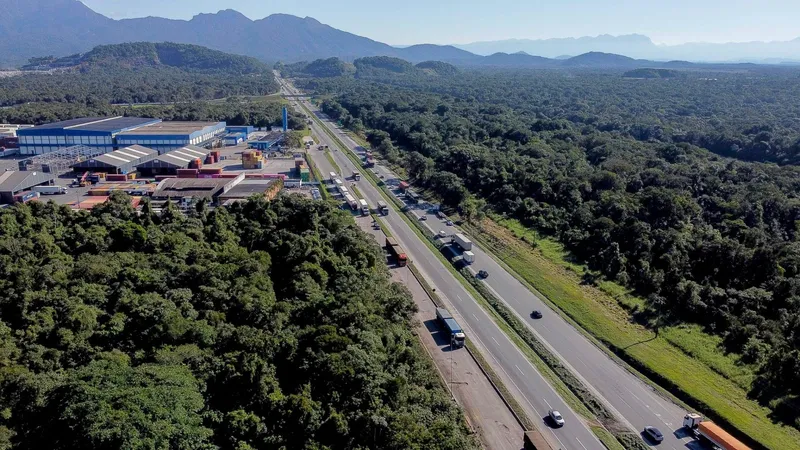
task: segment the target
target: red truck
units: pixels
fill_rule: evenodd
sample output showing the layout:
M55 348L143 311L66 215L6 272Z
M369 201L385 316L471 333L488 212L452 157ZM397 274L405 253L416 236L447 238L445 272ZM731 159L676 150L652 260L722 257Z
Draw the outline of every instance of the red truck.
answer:
M386 248L392 256L396 259L398 266L402 267L407 265L408 259L406 254L394 238L390 237L386 237Z

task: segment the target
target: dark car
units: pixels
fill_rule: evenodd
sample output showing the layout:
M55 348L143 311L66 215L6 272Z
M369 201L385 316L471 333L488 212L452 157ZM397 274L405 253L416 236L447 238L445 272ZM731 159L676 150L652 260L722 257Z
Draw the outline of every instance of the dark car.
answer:
M488 277L489 276L488 272L484 270L480 270L477 275L478 277L479 278L484 279Z
M540 319L543 317L542 313L538 310L533 310L531 314L531 317L535 319Z
M644 428L644 433L651 439L655 442L659 443L663 441L664 437L662 433L657 428L650 426L648 426Z

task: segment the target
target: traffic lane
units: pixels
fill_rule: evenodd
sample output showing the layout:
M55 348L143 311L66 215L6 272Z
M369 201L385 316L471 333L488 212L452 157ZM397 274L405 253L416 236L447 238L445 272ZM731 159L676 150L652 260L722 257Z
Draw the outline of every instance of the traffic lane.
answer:
M552 350L579 376L636 429L640 431L647 425L666 429L664 444L684 446L687 441L676 438L672 432L680 428L685 411L657 394L647 385L614 361L584 337L559 315L551 312L549 307L478 247L473 246L475 257L474 268L487 270L490 275L484 282L499 294L524 322L531 327ZM546 313L544 319L531 319L530 314L534 308Z
M536 371L527 359L505 335L463 287L434 256L424 257L431 251L412 231L395 210L383 219L390 231L397 239L415 264L433 284L439 288L439 294L444 293L459 322L473 339L479 339L482 345L513 382L536 417L544 418L551 407L559 411L570 425L557 429L548 428L562 447L575 449L604 448L585 424L563 401L544 378ZM359 187L363 197L373 204L382 198L375 187L365 180ZM354 166L351 160L338 152L332 152L343 172L352 171ZM501 342L514 348L511 353L502 348Z
M528 360L506 336L463 287L442 264L432 263L431 259L438 261L435 257L424 257L430 250L416 236L403 220L395 213L383 218L392 233L401 244L410 258L423 274L437 288L437 292L446 299L452 312L464 329L470 339L477 340L495 362L512 382L532 415L532 420L542 419L550 408L558 410L568 423L562 428L555 429L546 426L563 448L577 449L604 448L585 424L563 401L544 378L535 370Z

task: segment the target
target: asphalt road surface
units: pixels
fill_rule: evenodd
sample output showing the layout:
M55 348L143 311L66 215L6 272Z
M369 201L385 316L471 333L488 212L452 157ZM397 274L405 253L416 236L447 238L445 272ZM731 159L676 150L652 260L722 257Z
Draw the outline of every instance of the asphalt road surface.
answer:
M686 436L681 428L684 409L659 395L655 390L619 365L557 314L480 248L473 246L475 257L474 270L486 270L491 275L484 281L538 336L566 364L609 406L635 430L640 432L648 425L658 427L664 435L664 440L660 445L643 438L648 445L671 450L697 449L697 442ZM450 277L441 276L442 291L450 300L454 297L458 302L456 309L467 301L463 291L459 293L457 289L458 282ZM423 246L413 233L400 239L404 246L411 246L410 253L424 256L429 260L435 258L421 251L415 254L415 247ZM428 214L428 225L435 233L440 229L456 232L452 227L448 227L434 215ZM326 122L343 143L358 151L358 145L334 125ZM390 184L394 176L387 168L375 167ZM541 319L535 320L529 316L533 309L541 310L545 316ZM512 344L506 340L505 351L511 353ZM328 139L324 132L317 132L320 137ZM465 316L471 315L473 311L466 311ZM453 283L445 283L447 277ZM306 103L311 110L316 110ZM341 167L346 167L336 160ZM369 199L373 205L375 200Z
M484 353L511 383L508 387L518 393L517 397L521 404L526 407L532 420L539 420L543 431L554 444L554 448L574 450L605 449L588 427L563 401L544 378L538 373L525 356L507 337L443 264L417 236L395 210L382 219L417 267L449 304L451 311L470 339L476 342L485 349ZM352 171L364 171L362 167L356 168L350 159L334 148L338 148L325 132L314 123L312 130L322 143L330 146L332 157L344 173L339 174L351 183ZM374 186L363 178L355 185L372 208L383 198ZM551 427L545 418L550 408L560 411L567 424L560 428ZM318 150L312 150L311 155L323 174L336 171ZM358 146L342 133L337 136L353 149ZM313 106L306 104L313 111ZM314 152L320 153L317 158Z

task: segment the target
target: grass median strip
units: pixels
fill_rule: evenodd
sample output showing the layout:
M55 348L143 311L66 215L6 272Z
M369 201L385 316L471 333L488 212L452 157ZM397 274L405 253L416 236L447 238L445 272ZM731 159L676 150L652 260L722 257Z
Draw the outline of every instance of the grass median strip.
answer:
M329 150L325 150L324 153L329 162L337 173L343 176L341 169L337 163L336 163L331 154Z

